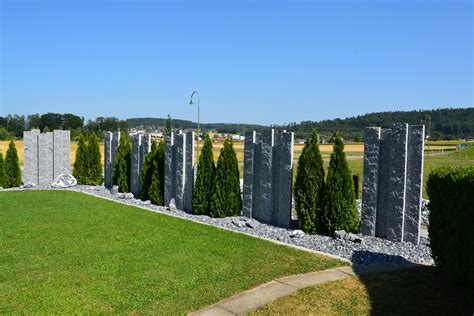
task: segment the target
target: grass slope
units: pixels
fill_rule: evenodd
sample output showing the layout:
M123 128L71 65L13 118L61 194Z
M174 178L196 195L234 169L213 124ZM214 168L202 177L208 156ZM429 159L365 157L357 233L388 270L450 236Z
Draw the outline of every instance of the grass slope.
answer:
M345 263L251 237L159 214L74 192L62 191L14 191L0 193L0 313L124 313L182 314L202 307L249 288L282 276L330 268Z

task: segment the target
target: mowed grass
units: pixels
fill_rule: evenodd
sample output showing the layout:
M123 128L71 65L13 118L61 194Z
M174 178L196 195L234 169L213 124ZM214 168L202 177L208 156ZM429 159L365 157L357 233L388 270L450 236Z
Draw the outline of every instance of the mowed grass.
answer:
M447 280L445 276L436 271L434 267L422 267L414 269L381 274L377 274L361 277L352 277L344 280L325 283L316 286L303 289L259 309L251 315L398 315L473 315L474 307L462 290Z
M282 276L330 268L347 263L248 236L168 216L70 191L12 191L0 193L0 314L48 314L52 313L73 314L125 313L152 314L181 314L203 307L239 292Z

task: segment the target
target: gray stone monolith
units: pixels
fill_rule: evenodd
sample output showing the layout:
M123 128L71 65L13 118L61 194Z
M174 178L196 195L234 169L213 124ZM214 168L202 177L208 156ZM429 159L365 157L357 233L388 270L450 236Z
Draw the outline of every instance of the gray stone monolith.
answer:
M40 133L40 129L34 129L30 131L26 131L23 133L24 147L24 152L23 175L23 182L26 184L32 184L39 185L39 176L38 171L39 167L38 146L38 138Z
M242 212L244 216L251 218L252 216L253 195L254 183L254 171L255 143L256 131L250 132L245 132L244 157L244 172L243 195L243 208Z

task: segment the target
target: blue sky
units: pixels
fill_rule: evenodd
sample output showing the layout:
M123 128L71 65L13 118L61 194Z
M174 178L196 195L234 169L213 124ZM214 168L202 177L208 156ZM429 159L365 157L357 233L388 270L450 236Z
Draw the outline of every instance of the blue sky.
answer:
M168 113L177 118L196 120L197 110L188 106L190 93L198 88L201 98L202 121L277 124L296 121L346 117L375 111L425 109L444 107L473 107L473 6L471 1L340 1L91 1L47 1L1 0L1 51L0 115L16 113L73 112L90 119L97 116L136 117L165 117Z

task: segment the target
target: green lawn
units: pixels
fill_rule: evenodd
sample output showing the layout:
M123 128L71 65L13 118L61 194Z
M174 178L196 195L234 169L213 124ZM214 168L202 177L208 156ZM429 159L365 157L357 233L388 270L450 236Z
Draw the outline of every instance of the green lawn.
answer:
M64 314L91 313L123 313L182 314L205 306L244 290L282 276L330 268L345 263L251 237L105 200L75 192L63 191L14 191L0 193L0 314L60 313Z

